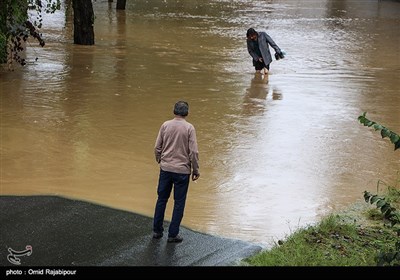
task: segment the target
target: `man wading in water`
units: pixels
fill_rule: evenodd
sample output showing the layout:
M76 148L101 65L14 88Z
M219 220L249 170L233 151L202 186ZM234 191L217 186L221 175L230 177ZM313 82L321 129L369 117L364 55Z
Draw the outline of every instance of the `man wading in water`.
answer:
M284 54L278 46L266 32L258 32L252 28L249 28L246 33L247 41L247 48L249 53L253 59L253 66L255 67L256 73L260 73L264 68L264 74L268 74L270 68L270 64L272 61L272 57L269 48L270 45L275 51L275 55L276 59L284 58Z

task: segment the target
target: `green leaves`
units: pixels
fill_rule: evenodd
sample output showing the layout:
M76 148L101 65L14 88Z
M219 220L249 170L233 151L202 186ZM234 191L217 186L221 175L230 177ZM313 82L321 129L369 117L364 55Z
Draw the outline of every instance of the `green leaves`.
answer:
M391 135L389 136L392 143L395 143L399 142L400 138L399 135L395 134L396 133L391 133Z
M399 148L400 148L400 141L399 139L396 143L395 141L395 150Z
M374 195L364 190L364 198L365 202L372 204L376 204L376 207L380 210L386 221L390 222L391 227L395 227L396 224L400 224L400 213L383 197L377 196L379 195ZM373 127L375 131L380 131L381 137L384 138L388 137L395 146L394 150L400 148L400 136L396 133L387 128L382 125L370 120L366 118L366 112L358 117L359 122L365 126ZM398 239L396 243L395 250L391 250L384 252L380 252L377 257L377 261L378 265L383 265L387 264L392 265L400 265L400 240ZM400 229L397 228L398 237L400 237Z
M370 120L366 118L366 112L363 113L363 114L358 117L359 122L365 126L369 127L373 126L374 130L376 131L380 130L381 137L384 138L388 137L390 140L395 146L394 150L396 150L400 148L400 136L396 133L387 128L382 125Z
M381 134L382 138L389 137L390 137L391 133L391 131L386 128L384 128L381 130Z
M381 213L384 215L385 219L389 220L392 226L396 224L400 223L400 216L396 209L397 208L392 207L390 203L386 201L386 199L377 195L373 195L369 192L368 191L364 191L364 198L366 202L372 204L376 204L376 207L380 209Z
M25 48L21 41L27 41L28 37L32 37L37 40L42 48L45 43L39 30L43 25L43 13L53 13L61 8L61 0L49 0L45 1L35 0L29 0L25 1L17 0L6 0L4 1L0 1L1 5L0 20L0 63L4 63L7 62L8 54L12 53L12 59L22 65L26 65L26 61L24 57L21 53ZM8 48L7 44L11 44Z
M385 219L389 221L392 227L400 223L400 213L393 207L391 205L385 198L377 195L372 195L369 191L364 191L364 198L366 202L372 204L376 203L376 207L379 208ZM387 251L380 252L377 257L377 264L380 266L388 264L391 265L399 265L400 257L400 240L398 239L395 246L395 250L391 249ZM397 236L400 236L400 228L396 228Z

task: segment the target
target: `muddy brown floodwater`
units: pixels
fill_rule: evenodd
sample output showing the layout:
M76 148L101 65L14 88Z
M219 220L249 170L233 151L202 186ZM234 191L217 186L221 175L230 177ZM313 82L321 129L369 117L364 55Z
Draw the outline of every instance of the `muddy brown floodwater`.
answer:
M302 226L313 224L332 211L346 206L362 198L364 190L375 192L378 179L393 185L399 180L400 150L394 151L394 145L371 128L361 126L356 117L367 111L367 117L399 133L400 127L400 3L395 1L353 1L349 0L271 1L205 1L138 0L127 2L126 11L116 11L114 3L95 1L95 46L73 45L71 14L63 9L52 15L45 15L42 32L47 45L40 49L35 42L29 43L27 53L28 65L11 72L1 69L1 195L52 194L90 201L143 214L152 217L155 205L158 168L153 153L155 139L162 122L172 117L172 107L177 100L184 99L191 105L188 119L197 129L200 154L201 179L190 186L183 224L195 230L267 245ZM269 78L256 77L246 48L245 33L249 27L268 32L275 41L287 54L285 59L272 62ZM167 216L172 213L170 201Z

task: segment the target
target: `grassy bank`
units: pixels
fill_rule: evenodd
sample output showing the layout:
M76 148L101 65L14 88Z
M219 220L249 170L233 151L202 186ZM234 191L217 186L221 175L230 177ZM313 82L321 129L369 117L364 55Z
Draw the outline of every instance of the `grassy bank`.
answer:
M400 265L400 260L399 243L396 248L396 242L400 243L399 231L400 233L400 222L394 225L384 216L381 208L375 203L360 201L344 211L330 215L322 220L319 224L300 229L292 234L283 241L279 241L270 249L262 252L243 261L241 265L252 266L366 266L389 265ZM389 187L383 198L393 207L399 209L400 203L400 189ZM396 252L399 259L393 261L393 257ZM395 215L399 216L399 210L394 210Z

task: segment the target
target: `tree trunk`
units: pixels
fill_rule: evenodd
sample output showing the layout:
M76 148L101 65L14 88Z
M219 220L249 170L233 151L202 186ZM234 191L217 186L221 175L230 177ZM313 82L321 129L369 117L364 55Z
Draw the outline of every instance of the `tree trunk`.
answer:
M94 20L94 13L92 4L92 0L73 0L74 24L74 44L87 45L94 45L94 26L93 28Z
M125 10L126 4L126 0L117 0L117 2L116 9L119 10Z
M0 64L6 63L7 61L7 39L6 35L7 31L7 17L8 5L5 0L0 0Z

